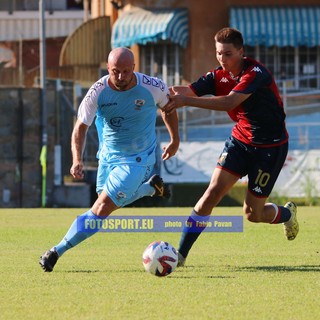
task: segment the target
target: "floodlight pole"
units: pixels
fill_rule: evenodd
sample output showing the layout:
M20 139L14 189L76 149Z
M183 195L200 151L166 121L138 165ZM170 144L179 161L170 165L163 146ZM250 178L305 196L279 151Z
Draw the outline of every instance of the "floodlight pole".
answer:
M42 207L46 207L47 195L47 189L46 185L47 175L47 145L48 141L47 128L47 112L46 89L46 41L45 18L45 0L39 0L39 27L40 33L39 37L40 43L39 50L40 48L40 85L41 99L40 103L41 109L41 119L42 141L42 147L41 151L40 160L42 168Z

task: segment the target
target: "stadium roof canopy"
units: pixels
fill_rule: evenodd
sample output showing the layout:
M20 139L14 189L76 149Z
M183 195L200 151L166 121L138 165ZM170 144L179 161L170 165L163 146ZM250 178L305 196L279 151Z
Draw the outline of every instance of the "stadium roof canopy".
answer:
M4 11L0 11L0 41L9 41L30 40L39 39L40 34L39 27L39 15L38 11L18 11L13 14L9 14ZM49 38L66 37L76 29L83 23L83 12L79 10L77 11L56 11L53 13L45 12L46 32L46 37Z
M288 46L295 47L302 46L311 47L320 46L320 6L300 7L266 7L261 6L257 7L232 7L230 13L230 26L241 31L243 35L245 44L250 46L263 45L268 47L273 46L283 47Z
M135 44L140 44L144 45L148 43L156 43L162 40L167 40L177 44L183 47L186 47L188 39L188 13L187 9L166 9L146 10L139 8L122 13L113 26L112 35L112 47L129 47Z

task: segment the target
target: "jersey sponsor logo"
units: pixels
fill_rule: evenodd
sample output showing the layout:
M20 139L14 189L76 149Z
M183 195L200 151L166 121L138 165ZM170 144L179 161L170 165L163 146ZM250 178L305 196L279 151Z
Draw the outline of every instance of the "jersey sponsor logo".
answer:
M104 85L102 81L99 81L95 83L93 87L94 88L96 89Z
M165 90L165 86L163 82L161 81L159 81L159 89L160 87L161 91L164 91Z
M140 111L142 106L145 104L145 100L141 99L136 99L135 102L135 108L133 109L138 110Z
M98 89L103 86L104 86L103 82L99 81L95 83L89 90L85 98L85 100L87 100L91 98L91 94Z
M122 121L125 119L122 117L116 117L111 119L110 120L110 124L115 127L121 127L122 125Z
M157 87L161 89L161 91L164 91L165 87L164 83L159 79L151 77L149 77L145 75L143 75L142 82L145 84L150 85L154 87Z
M117 102L113 102L109 103L103 104L102 103L101 108L105 107L116 106L117 104Z
M149 85L151 85L151 78L146 76L147 75L143 75L143 83Z
M263 194L262 193L262 191L260 187L258 186L257 186L253 189L251 190L254 191L257 193Z
M220 82L227 83L230 81L225 77L222 77L220 81Z
M257 66L255 66L251 71L259 72L262 73L262 70Z
M155 87L159 87L159 81L160 83L159 79L152 78L151 81L151 85Z

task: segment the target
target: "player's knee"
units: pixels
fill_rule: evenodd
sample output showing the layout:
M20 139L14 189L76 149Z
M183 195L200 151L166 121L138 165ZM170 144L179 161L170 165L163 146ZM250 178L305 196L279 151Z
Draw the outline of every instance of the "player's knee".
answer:
M108 213L107 206L104 204L100 204L102 205L99 205L98 209L95 214L97 214L95 215L102 218L107 216L111 213Z
M93 207L93 212L94 212L96 216L103 218L107 217L108 216L115 210L116 210L116 206L113 205L109 203L105 202L96 202Z

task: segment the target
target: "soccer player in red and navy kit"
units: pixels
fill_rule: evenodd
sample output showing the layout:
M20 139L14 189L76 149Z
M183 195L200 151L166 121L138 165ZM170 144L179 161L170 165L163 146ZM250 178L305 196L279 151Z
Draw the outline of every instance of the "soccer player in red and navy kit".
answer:
M288 149L288 135L285 123L285 114L282 101L272 75L261 63L244 56L243 41L242 35L238 30L230 28L223 28L215 34L216 57L220 65L188 86L175 86L171 88L171 101L165 109L169 114L172 110L185 106L191 106L204 109L226 111L235 123L231 135L227 140L213 172L209 186L194 208L188 220L190 226L196 221L207 221L213 209L240 178L248 175L248 187L243 206L243 211L247 219L252 222L261 222L273 224L283 223L285 234L288 240L294 240L299 230L299 225L296 217L297 209L293 202L289 202L282 207L273 203L266 203L285 161ZM179 265L183 265L190 249L204 228L195 228L185 227L182 233L179 246Z

